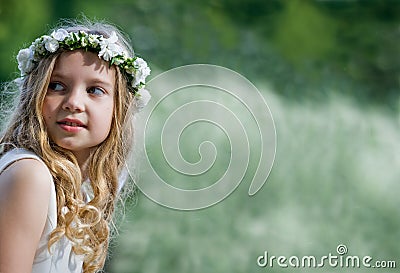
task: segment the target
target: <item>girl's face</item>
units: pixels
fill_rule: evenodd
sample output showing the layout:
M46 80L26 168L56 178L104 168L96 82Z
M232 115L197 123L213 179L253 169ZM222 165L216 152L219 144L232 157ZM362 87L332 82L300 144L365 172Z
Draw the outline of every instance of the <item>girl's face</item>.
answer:
M116 72L114 66L109 67L109 63L99 58L95 53L78 50L62 53L58 58L51 76L47 92L44 99L42 111L49 136L57 145L73 152L79 161L84 161L89 155L91 149L105 140L109 133L113 115L115 84Z

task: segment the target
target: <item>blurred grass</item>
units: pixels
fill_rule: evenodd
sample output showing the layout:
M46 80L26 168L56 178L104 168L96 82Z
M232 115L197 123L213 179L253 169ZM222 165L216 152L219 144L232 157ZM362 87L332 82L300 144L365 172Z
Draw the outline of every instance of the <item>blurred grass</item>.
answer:
M312 255L319 257L331 253L336 255L336 247L340 244L348 245L349 255L369 255L376 260L398 260L400 256L398 244L400 237L400 220L398 213L400 202L397 196L400 191L398 180L400 176L400 138L399 121L396 116L382 108L363 106L336 94L323 103L308 102L299 104L276 96L265 88L261 88L273 114L276 125L278 142L276 159L271 175L261 191L251 198L247 194L249 183L242 183L234 193L219 204L203 210L188 212L171 210L157 205L140 194L137 204L129 206L124 224L112 250L112 259L108 262L106 272L124 273L145 272L239 272L309 272L310 269L259 268L255 260L267 250L271 255L297 256ZM373 272L373 269L351 269L331 268L326 265L317 272Z

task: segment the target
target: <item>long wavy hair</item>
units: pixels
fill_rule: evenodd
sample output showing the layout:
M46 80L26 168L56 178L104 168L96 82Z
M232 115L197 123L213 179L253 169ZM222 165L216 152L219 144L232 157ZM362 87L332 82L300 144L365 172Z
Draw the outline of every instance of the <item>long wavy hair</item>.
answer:
M132 121L134 109L132 105L133 97L123 73L116 66L116 82L113 114L111 127L108 137L93 150L90 156L87 172L88 178L93 190L93 197L89 202L85 202L81 192L81 187L83 178L76 158L70 151L58 146L49 138L42 113L42 108L52 72L58 57L62 52L61 50L41 60L37 66L24 80L18 87L20 93L16 108L0 141L3 146L2 154L15 147L24 148L37 154L47 165L54 179L57 199L57 226L50 235L48 246L49 250L64 235L72 242L74 254L84 255L83 272L95 272L103 267L107 252L110 233L110 226L116 200L118 196L118 177L123 169L132 147L133 129ZM61 27L71 32L82 30L109 37L114 30L117 34L121 45L125 51L133 55L133 51L126 37L114 26L101 22L92 22L86 19L82 21L67 22Z

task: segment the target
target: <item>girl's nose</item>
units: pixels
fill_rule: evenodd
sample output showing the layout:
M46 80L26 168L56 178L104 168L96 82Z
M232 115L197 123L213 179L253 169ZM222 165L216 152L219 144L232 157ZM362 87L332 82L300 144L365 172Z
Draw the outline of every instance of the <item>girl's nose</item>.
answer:
M82 92L82 91L77 89L72 90L66 94L64 102L62 108L67 111L72 112L82 112L85 110L84 107L84 94L87 92Z

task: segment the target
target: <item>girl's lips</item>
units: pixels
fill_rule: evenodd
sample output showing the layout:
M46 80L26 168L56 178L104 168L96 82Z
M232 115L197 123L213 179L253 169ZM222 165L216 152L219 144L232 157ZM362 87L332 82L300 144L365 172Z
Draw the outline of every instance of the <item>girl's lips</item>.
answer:
M60 127L64 130L68 132L78 132L84 129L84 127L80 126L73 126L63 123L58 123Z
M64 130L68 132L78 132L87 127L80 121L75 119L64 119L57 122L57 124Z

